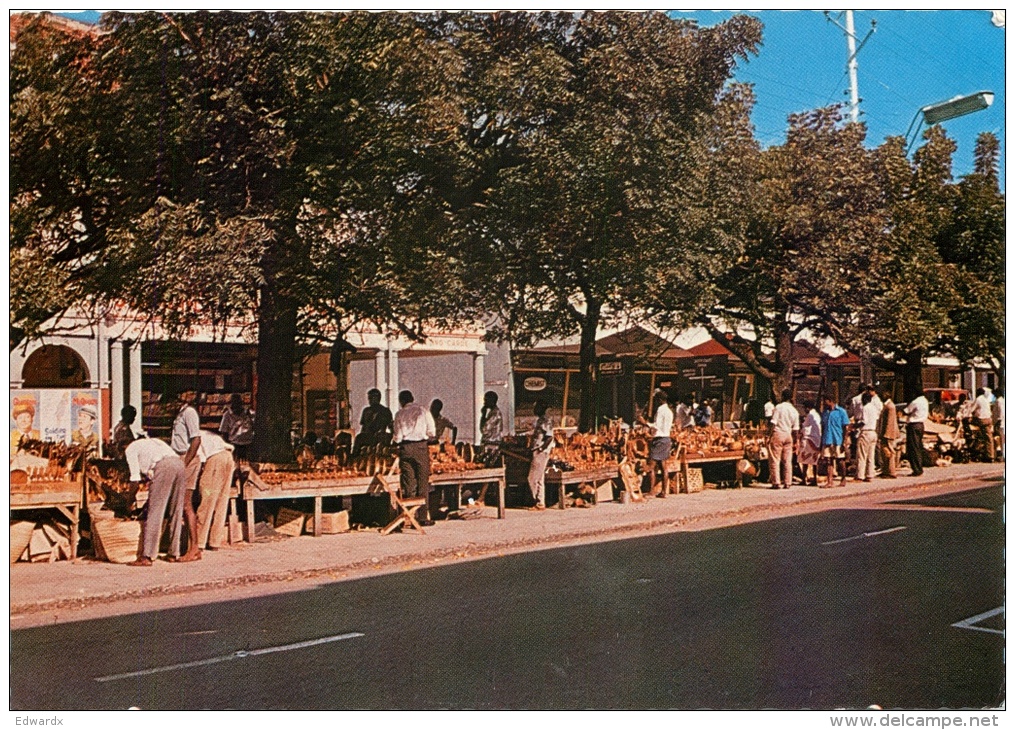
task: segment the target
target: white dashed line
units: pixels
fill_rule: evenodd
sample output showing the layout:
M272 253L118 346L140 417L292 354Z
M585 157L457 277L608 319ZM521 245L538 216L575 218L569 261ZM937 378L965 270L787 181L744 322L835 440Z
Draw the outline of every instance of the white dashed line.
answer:
M1004 630L988 628L975 625L980 622L991 618L997 615L1004 613L1005 608L1002 606L952 624L953 627L990 633L1004 635Z
M820 543L823 545L831 545L856 540L895 532L907 529L907 526L897 526L878 531L870 532L866 532L858 535Z
M285 645L252 650L240 650L231 654L137 671L94 678L98 682L106 682L129 678L137 677L207 665L278 652L294 650L344 640L361 637L366 634L356 632L342 634Z

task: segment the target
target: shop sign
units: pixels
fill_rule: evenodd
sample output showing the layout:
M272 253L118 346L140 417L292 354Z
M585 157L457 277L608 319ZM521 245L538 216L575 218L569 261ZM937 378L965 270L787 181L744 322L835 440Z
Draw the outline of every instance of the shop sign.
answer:
M545 378L533 376L526 378L523 382L523 387L528 391L538 392L544 390L547 386L547 382Z
M619 360L613 361L603 361L599 363L599 370L600 374L618 376L623 374L624 370L623 365L623 361Z

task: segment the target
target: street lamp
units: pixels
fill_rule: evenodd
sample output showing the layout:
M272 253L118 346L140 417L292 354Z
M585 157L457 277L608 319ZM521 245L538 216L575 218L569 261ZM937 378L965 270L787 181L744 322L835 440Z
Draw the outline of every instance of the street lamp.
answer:
M992 104L995 94L991 91L981 91L970 95L954 97L948 100L924 106L918 110L905 134L908 141L906 152L907 156L924 122L929 126L986 109Z

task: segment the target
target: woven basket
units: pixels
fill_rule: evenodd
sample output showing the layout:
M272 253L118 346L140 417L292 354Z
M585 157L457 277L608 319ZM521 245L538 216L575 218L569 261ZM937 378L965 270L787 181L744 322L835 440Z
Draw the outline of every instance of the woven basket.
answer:
M704 487L703 474L701 468L687 468L686 481L682 474L680 487L680 491L684 493L694 493L702 491Z
M141 523L137 521L111 518L95 520L92 523L92 535L96 556L114 563L129 563L137 559L142 534Z
M31 521L17 521L10 524L10 560L11 564L15 563L26 550L31 540L32 534L35 528L35 523Z

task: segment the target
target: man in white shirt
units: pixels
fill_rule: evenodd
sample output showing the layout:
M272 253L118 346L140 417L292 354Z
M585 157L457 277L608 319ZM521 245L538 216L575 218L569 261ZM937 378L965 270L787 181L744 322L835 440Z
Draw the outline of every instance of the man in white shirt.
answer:
M200 559L200 552L198 544L198 520L193 504L194 492L197 486L201 463L198 453L200 446L200 418L197 410L177 393L168 390L163 397L163 403L168 407L177 411L173 426L170 445L183 460L186 470L186 485L187 493L184 504L184 520L188 535L188 546L187 553L179 558L179 562L188 562Z
M921 390L918 396L908 403L903 412L907 417L906 442L907 449L906 454L912 470L911 476L921 476L923 472L923 459L924 449L923 444L924 424L929 414L929 402Z
M1001 458L1004 459L1005 451L1005 431L1004 427L1005 413L1004 389L998 388L995 393L996 398L992 406L992 417L994 425L994 431L1000 442L1001 446Z
M862 401L863 395L869 391L870 386L866 384L862 384L859 388L858 392L850 401L848 412L851 421L856 422L862 419Z
M394 427L393 442L399 446L400 476L400 490L403 497L424 497L428 500L417 512L417 520L421 526L433 525L431 514L435 514L440 504L432 505L434 499L429 481L430 471L430 458L428 442L436 438L436 429L434 420L429 410L414 402L412 391L404 390L399 393L400 408L394 419Z
M986 389L982 388L977 390L977 396L974 402L973 412L972 416L977 422L979 426L981 435L985 442L987 459L991 462L995 461L994 434L992 412L992 405Z
M793 445L800 428L799 412L792 403L792 390L786 389L782 391L780 403L774 407L771 419L770 457L771 489L788 489L792 483Z
M653 399L657 404L654 422L650 425L651 439L649 447L650 473L650 493L660 498L665 498L669 492L668 474L665 463L671 454L672 444L670 435L674 420L674 415L669 406L669 395L662 389L655 391ZM656 472L657 466L661 474L661 488L657 491L656 484ZM642 417L641 422L648 424Z
M693 395L690 394L685 397L683 401L677 404L675 412L671 411L677 430L686 430L694 428L694 411L695 409ZM665 437L669 438L668 430ZM670 410L668 404L666 410Z
M198 556L206 545L209 550L217 550L224 547L227 537L226 521L228 510L228 504L235 466L233 454L234 446L217 434L203 430L199 432L200 442L198 457L203 464L199 483L200 505L197 511L198 534L197 549Z
M878 438L877 432L879 419L883 408L883 402L869 390L862 394L861 401L860 418L858 422L859 432L857 451L857 470L856 481L870 482L875 477L875 462Z
M182 459L164 442L156 439L140 438L130 443L124 450L132 482L140 482L143 478L149 482L149 494L141 553L130 565L141 567L149 567L157 556L161 539L162 524L168 506L170 511L170 528L172 537L169 555L170 560L178 559L183 520L183 502L186 494L185 483L185 469Z

